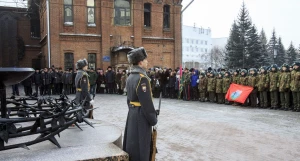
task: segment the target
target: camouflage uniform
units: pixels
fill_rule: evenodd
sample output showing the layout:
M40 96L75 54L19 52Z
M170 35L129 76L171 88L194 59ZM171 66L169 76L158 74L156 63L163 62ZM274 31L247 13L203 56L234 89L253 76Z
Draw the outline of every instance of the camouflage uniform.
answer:
M278 80L279 86L278 84L279 88L280 95L281 107L282 109L287 110L290 108L290 91L291 75L288 68L290 67L286 64L284 64L282 65L282 71L279 76L279 82ZM283 68L287 68L285 69L283 69Z
M260 71L261 69L265 70L264 71L263 73L262 70L258 76L258 81L257 86L259 94L259 99L261 109L262 108L267 108L268 106L268 95L267 95L269 84L269 75L268 75L266 67L261 67Z
M271 99L270 102L271 100L271 109L277 109L278 107L278 86L279 74L277 70L278 70L277 65L276 66L275 64L271 66L271 69L269 73L270 83L269 87ZM272 70L273 69L275 70Z
M243 69L242 71L241 69L241 73L240 78L239 76L240 80L239 78L239 84L242 85L247 86L248 85L248 81L247 70ZM247 106L248 103L247 102L248 98L247 98L244 104L243 105L243 106ZM242 74L243 72L244 74L243 76Z
M200 99L198 99L202 102L206 102L205 101L206 96L205 95L207 91L207 84L208 80L205 74L206 73L201 73L199 77L199 82L198 86Z
M190 99L190 91L191 75L187 69L186 71L183 76L184 76L184 81L183 96L183 100L185 100L189 101Z
M217 95L216 99L218 104L223 104L224 102L224 97L225 97L223 93L223 75L224 74L220 73L217 75L216 82L216 97Z
M248 84L247 82L248 86L254 87L253 88L253 89L249 96L250 100L251 107L256 107L257 105L257 85L258 81L257 72L255 68L252 68L248 71L250 71L249 77L248 75ZM250 72L254 72L255 73L252 73Z
M233 75L232 78L232 83L239 84L239 80L240 78L239 74L239 70L236 70ZM233 106L236 106L240 103L235 102L234 101Z
M207 86L207 90L209 94L209 101L211 102L215 102L215 94L216 90L215 92L216 88L216 80L214 76L215 76L214 72L211 72L209 77L208 80Z
M225 98L225 95L227 92L230 86L232 79L230 75L230 72L225 72L225 76L223 77L223 81L222 90ZM229 101L227 100L225 100L225 104L229 104Z
M300 109L300 66L299 68L300 64L299 62L295 62L293 66L294 66L294 71L291 76L291 85L290 85L293 96L294 107L294 111L298 111L299 113Z

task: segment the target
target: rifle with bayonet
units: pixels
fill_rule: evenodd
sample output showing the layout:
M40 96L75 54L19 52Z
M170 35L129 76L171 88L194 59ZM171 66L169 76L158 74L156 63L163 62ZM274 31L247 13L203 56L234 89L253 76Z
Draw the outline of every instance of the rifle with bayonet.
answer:
M153 126L152 135L151 142L150 157L151 157L150 161L155 161L155 157L157 152L156 142L157 138L157 126L155 126L154 128ZM161 103L162 96L162 93L161 91L159 99L159 103L158 110L156 110L157 117L160 113Z

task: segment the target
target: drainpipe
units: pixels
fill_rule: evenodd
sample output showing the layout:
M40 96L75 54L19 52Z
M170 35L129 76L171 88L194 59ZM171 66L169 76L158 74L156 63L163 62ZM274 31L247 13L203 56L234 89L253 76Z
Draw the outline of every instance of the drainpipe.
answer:
M50 16L49 12L50 12L49 4L49 0L46 0L47 16L47 38L48 54L48 68L52 67L51 66L51 53L50 38Z
M181 50L182 54L181 52L181 65L183 68L183 45L182 47L183 41L183 26L182 19L183 13L194 1L195 0L191 0L191 1L181 12L181 41L182 39L181 45L182 49Z

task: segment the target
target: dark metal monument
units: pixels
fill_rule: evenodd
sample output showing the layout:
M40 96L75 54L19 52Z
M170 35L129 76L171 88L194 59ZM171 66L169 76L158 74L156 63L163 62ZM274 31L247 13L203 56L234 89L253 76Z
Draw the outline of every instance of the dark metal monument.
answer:
M28 146L48 140L60 148L60 145L54 136L56 135L61 136L58 134L73 124L82 130L78 123L84 122L93 127L86 117L88 116L89 110L84 109L81 105L76 104L74 101L70 101L66 95L61 95L60 98L46 97L33 97L33 96L21 98L16 98L13 96L9 98L6 98L6 87L20 82L31 76L35 71L31 68L0 68L0 95L1 107L0 130L0 151L16 148L22 148L29 149ZM39 135L36 139L30 141L13 144L9 144L9 139L28 136L30 135Z

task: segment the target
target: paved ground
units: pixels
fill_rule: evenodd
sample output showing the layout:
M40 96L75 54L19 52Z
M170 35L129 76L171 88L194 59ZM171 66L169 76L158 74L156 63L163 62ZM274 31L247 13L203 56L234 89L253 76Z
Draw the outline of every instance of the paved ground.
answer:
M158 150L157 161L182 160L186 161L211 160L264 160L299 160L300 156L300 113L296 113L288 111L281 111L261 109L256 109L206 103L181 101L181 100L162 99L162 103L161 114L158 119ZM128 110L126 103L126 97L118 95L108 95L97 95L95 99L97 109L94 114L96 119L104 120L111 123L124 130L126 118ZM158 99L154 99L154 104L158 106Z
M283 111L256 109L237 107L207 103L193 102L188 102L179 100L163 99L162 102L161 115L159 116L158 131L158 149L157 160L265 160L298 160L300 157L300 113L296 113ZM95 111L95 117L101 120L105 120L114 124L124 130L127 113L126 97L117 95L98 95L95 100L100 108ZM155 99L153 104L158 105L158 99Z

